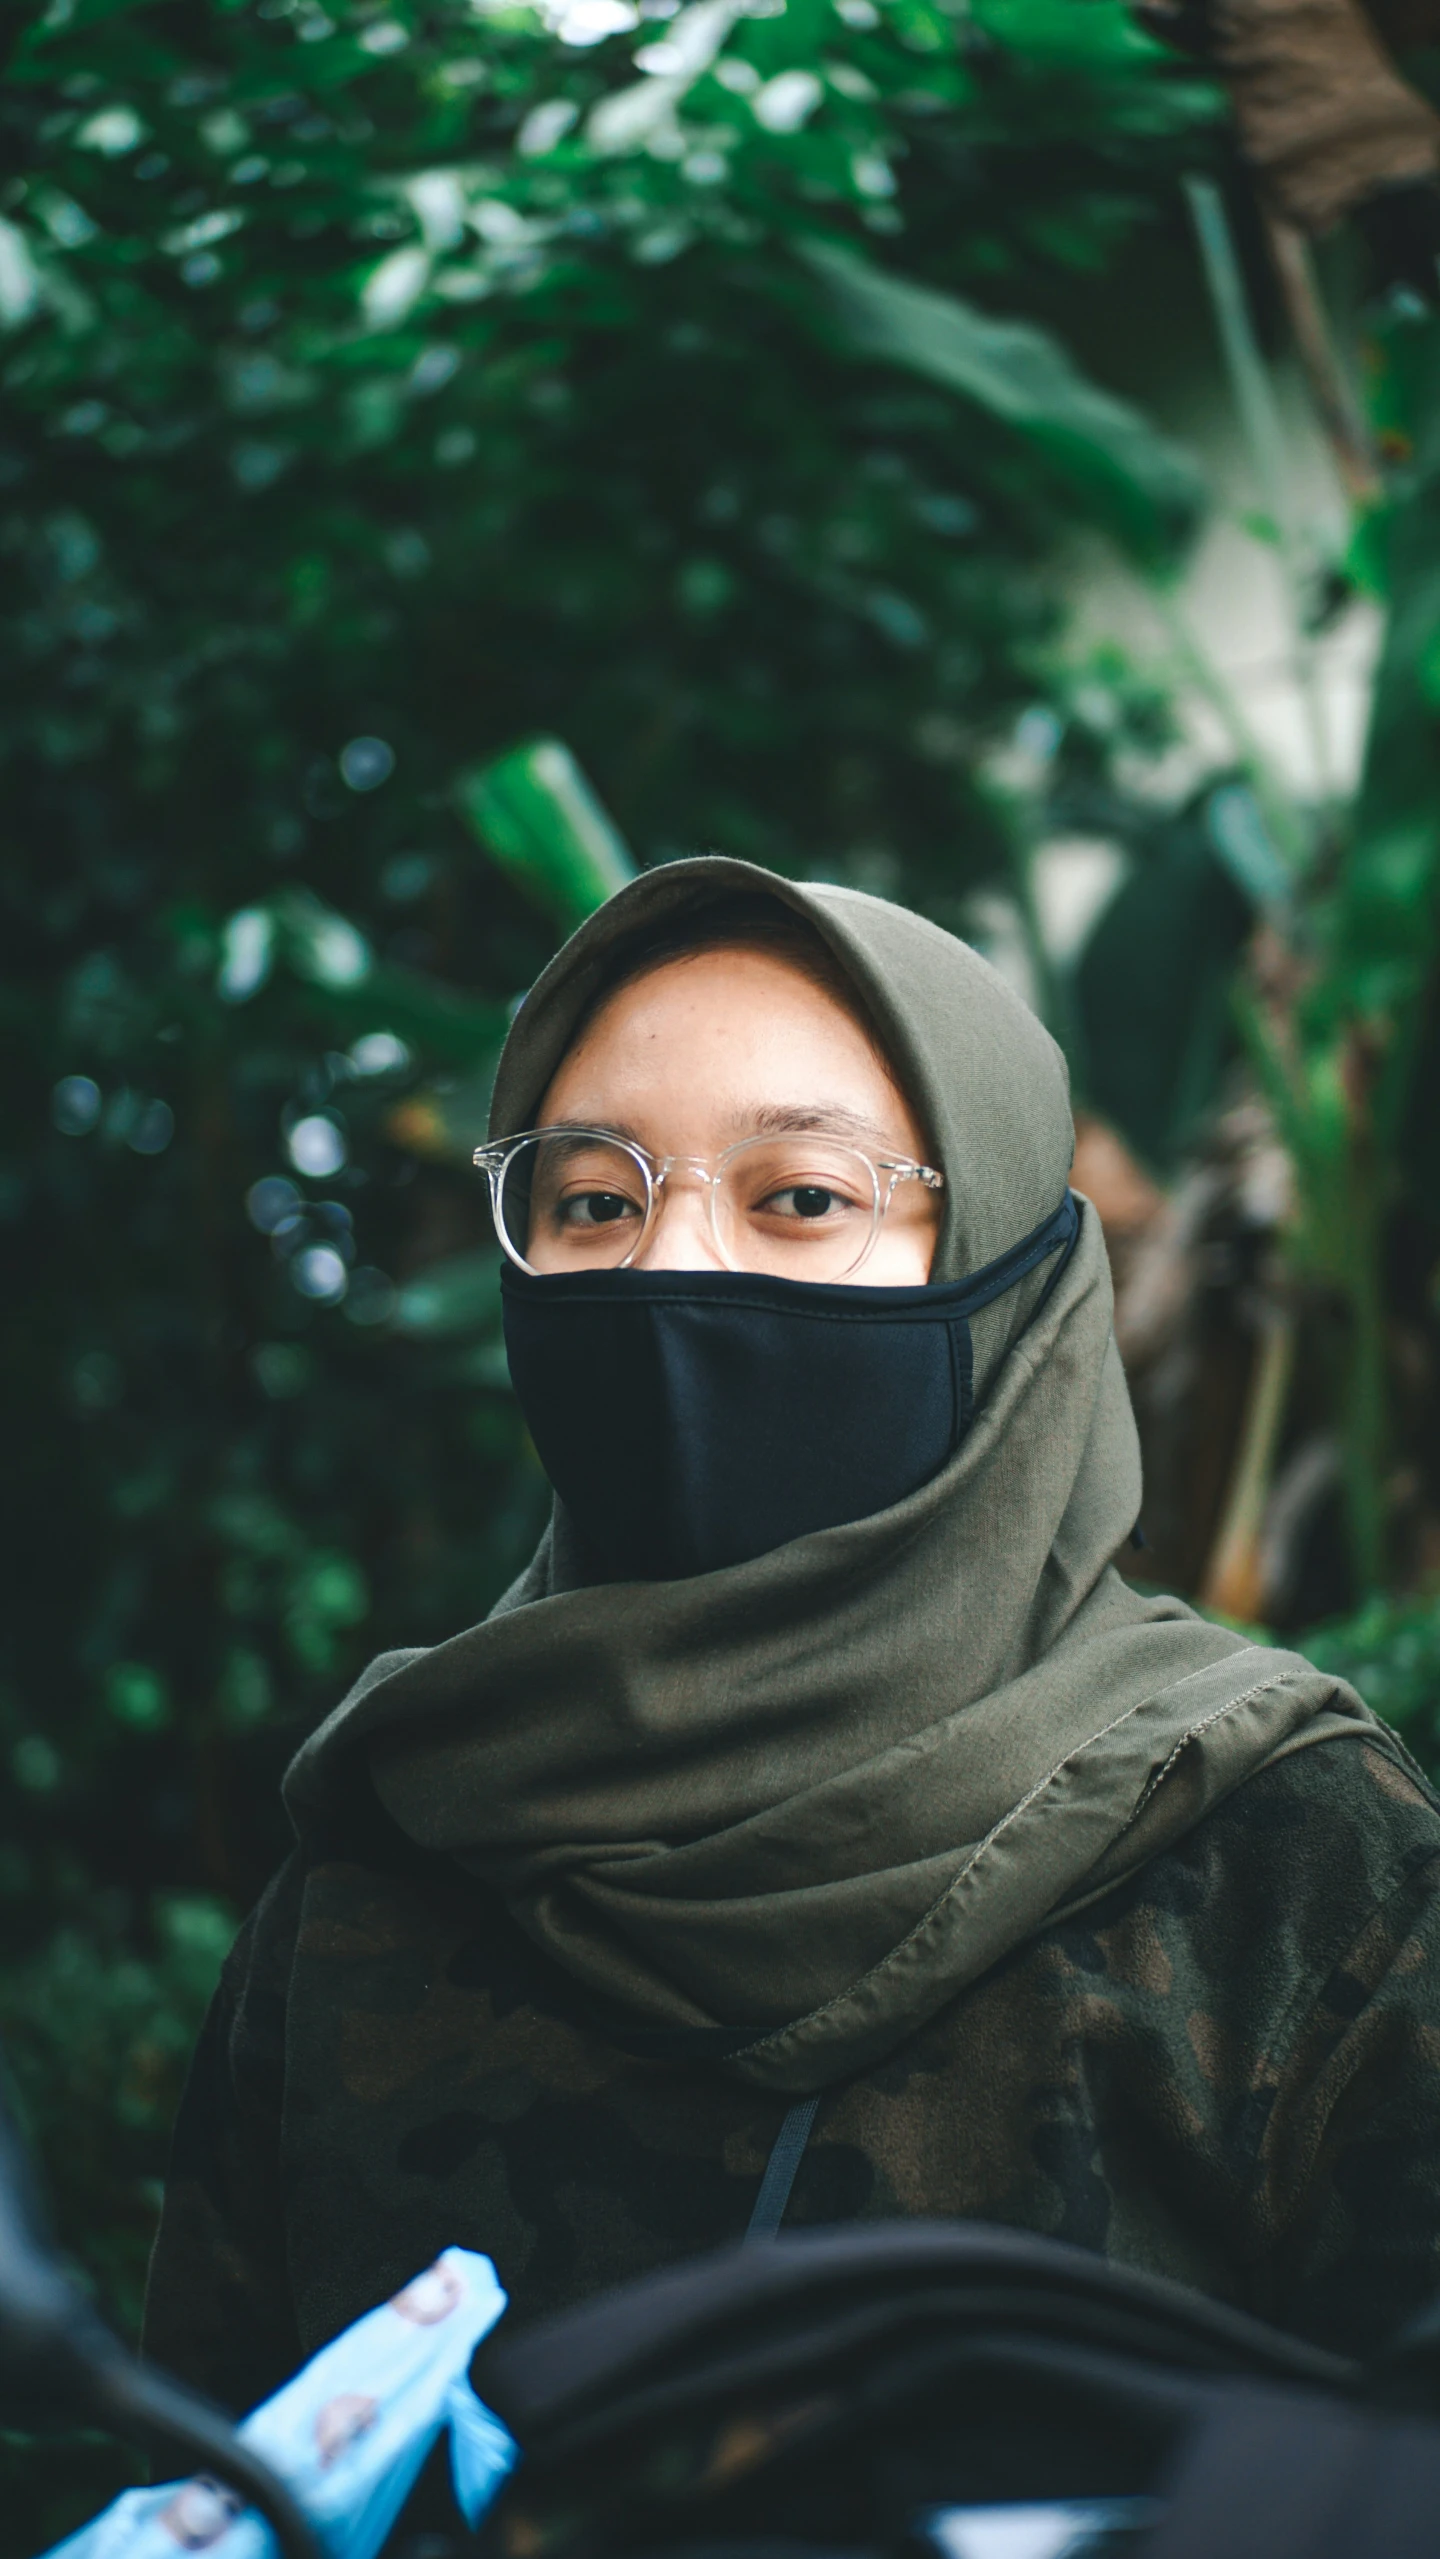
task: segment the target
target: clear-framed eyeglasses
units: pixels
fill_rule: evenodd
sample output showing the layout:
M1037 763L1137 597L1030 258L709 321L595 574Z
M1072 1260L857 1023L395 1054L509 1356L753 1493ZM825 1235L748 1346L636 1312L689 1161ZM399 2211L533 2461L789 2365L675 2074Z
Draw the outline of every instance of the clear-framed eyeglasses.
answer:
M487 1176L498 1239L512 1263L534 1276L625 1269L643 1252L669 1188L688 1183L703 1189L710 1230L719 1258L732 1271L824 1282L846 1280L863 1267L897 1198L929 1216L927 1195L944 1189L941 1172L898 1155L876 1155L831 1137L803 1132L745 1138L713 1158L652 1153L601 1128L561 1124L480 1145L473 1161Z

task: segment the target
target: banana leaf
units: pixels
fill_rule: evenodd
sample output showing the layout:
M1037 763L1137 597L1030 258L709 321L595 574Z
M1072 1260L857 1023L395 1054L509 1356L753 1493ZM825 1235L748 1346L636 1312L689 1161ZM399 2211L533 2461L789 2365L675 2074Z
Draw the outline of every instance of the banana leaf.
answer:
M957 392L1012 429L1051 466L1076 501L1138 562L1156 572L1176 562L1197 525L1208 497L1199 467L1185 451L1161 435L1138 410L1088 380L1057 341L1033 325L991 318L954 297L885 272L828 243L809 241L799 251L821 287L829 317L849 353L905 368Z
M462 773L456 786L460 807L472 830L498 865L568 933L636 873L635 862L569 749L559 740L541 737L524 743L490 764Z

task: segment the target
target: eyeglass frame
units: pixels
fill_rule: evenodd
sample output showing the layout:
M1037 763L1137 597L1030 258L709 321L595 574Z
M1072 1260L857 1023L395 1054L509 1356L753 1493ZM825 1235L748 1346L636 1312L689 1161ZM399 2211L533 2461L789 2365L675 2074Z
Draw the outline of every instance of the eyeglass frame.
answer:
M500 1247L515 1266L528 1276L542 1278L558 1274L537 1271L514 1247L507 1235L502 1214L503 1186L511 1162L523 1147L551 1137L590 1138L618 1148L634 1160L646 1184L646 1209L634 1247L621 1262L603 1266L611 1270L630 1269L655 1223L658 1198L671 1171L680 1167L700 1175L704 1183L708 1223L715 1247L728 1272L745 1275L727 1252L717 1224L716 1206L728 1162L747 1148L772 1141L762 1132L739 1140L713 1157L678 1154L657 1157L637 1142L593 1124L564 1122L486 1141L473 1150L472 1163L487 1176L492 1217ZM943 1172L900 1155L876 1157L850 1140L818 1132L865 1163L872 1177L871 1232L862 1252L838 1277L846 1281L864 1266L874 1250L896 1192L902 1183L915 1178L932 1194L945 1190ZM881 1173L891 1176L882 1196Z

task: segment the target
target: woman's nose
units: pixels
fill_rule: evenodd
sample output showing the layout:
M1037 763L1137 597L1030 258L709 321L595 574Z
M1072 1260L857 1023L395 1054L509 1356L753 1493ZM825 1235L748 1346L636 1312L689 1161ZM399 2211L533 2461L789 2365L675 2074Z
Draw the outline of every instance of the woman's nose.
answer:
M673 1270L723 1270L726 1266L716 1244L709 1215L707 1178L702 1170L674 1164L659 1187L654 1216L643 1247L630 1267L638 1269Z

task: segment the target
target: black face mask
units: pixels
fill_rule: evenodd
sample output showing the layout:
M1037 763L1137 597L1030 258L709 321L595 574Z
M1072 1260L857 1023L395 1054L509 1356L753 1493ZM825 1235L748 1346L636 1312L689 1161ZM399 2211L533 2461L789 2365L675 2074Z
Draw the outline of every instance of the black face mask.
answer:
M979 1272L952 1284L896 1287L806 1283L726 1272L624 1271L534 1278L508 1266L503 1277L505 1339L513 1383L542 1463L601 1578L630 1580L689 1577L759 1556L808 1533L865 1517L894 1504L933 1477L963 1441L974 1410L970 1317L1054 1253L1059 1274L1078 1228L1076 1205L1068 1191L1060 1208L1029 1236Z

